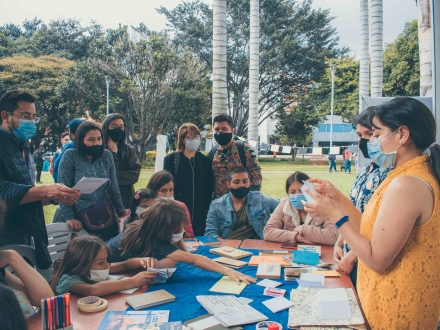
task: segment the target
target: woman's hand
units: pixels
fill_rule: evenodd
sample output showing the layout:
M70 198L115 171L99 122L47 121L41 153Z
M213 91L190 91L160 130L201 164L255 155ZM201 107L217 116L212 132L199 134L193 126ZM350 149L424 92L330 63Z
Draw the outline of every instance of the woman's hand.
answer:
M70 226L71 230L78 232L79 231L83 228L81 221L75 219L71 219L66 221L66 223Z
M354 265L357 259L357 257L354 253L350 253L351 251L338 262L339 269L348 275L351 274L352 271L354 267Z
M333 257L334 261L338 264L344 256L344 255L343 251L342 246L336 245L334 246Z
M144 271L137 274L131 278L132 283L132 287L142 287L150 283L157 277L157 273L155 272L148 271Z
M114 153L117 153L118 152L118 148L115 142L109 137L107 140L107 146L110 151Z
M144 268L158 268L158 260L154 258L150 257L140 258L140 265Z
M244 282L248 284L251 282L254 283L256 282L256 279L252 277L241 273L234 270L230 269L227 274L227 275L230 279L235 281L238 284L243 281Z
M317 179L309 179L308 182L315 183L316 183L315 188L316 192L320 194L330 198L336 201L338 201L341 197L345 197L344 196L330 181L319 179L315 178Z
M303 236L299 234L295 237L296 242L307 244L314 244L313 242L308 240Z
M304 206L304 210L311 216L314 218L318 218L328 220L333 223L336 223L340 218L344 216L343 212L339 208L337 202L329 197L323 195L319 193L314 194L307 189L306 188L306 192L314 199L314 202L307 202L301 201Z

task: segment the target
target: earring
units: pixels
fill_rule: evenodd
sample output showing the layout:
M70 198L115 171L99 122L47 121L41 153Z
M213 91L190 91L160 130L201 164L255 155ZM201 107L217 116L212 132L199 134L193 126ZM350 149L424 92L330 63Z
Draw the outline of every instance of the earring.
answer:
M400 140L399 142L400 146L402 143Z

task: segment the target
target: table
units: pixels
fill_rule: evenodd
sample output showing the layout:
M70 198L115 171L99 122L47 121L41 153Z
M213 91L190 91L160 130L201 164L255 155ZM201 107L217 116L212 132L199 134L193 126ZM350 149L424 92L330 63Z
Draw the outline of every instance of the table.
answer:
M129 305L125 303L125 298L130 295L118 293L103 297L109 302L108 309L103 311L94 313L81 312L77 306L77 301L82 297L72 294L71 295L71 319L75 330L97 330L107 310L116 310L123 311L129 307ZM29 330L41 330L42 326L41 313L37 313L37 314L27 319L26 322ZM228 240L220 239L222 245L234 247L239 247L242 242L241 240ZM176 263L173 264L169 259L160 262L160 267L164 268L173 267ZM140 289L131 295L136 295L145 293L146 287ZM133 276L135 272L125 273L123 275Z

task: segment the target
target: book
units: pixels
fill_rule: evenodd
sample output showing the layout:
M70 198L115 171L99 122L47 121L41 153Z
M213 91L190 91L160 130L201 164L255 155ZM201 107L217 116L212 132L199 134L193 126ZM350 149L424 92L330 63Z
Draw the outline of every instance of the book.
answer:
M276 256L252 256L248 264L250 266L257 266L261 263L276 263L281 265L281 267L288 267L291 265L285 260L284 260L282 256L278 256L274 255Z
M177 299L172 295L165 290L161 289L161 290L154 291L134 296L128 297L126 298L126 302L136 310L150 307L175 301Z
M291 251L281 250L260 250L259 254L260 256L267 255L276 255L287 256L291 255L292 252Z
M220 257L218 258L212 259L212 260L225 266L228 267L236 269L246 266L249 263L247 262L232 259L225 257Z
M242 250L231 247L225 246L226 247L221 247L210 249L210 253L216 254L221 256L226 257L233 259L240 259L245 257L252 256L252 253L247 251Z
M195 236L194 238L202 245L207 246L216 245L220 245L221 243L219 240L214 237L206 236Z
M263 262L258 265L256 276L257 280L259 278L276 279L280 279L281 275L281 265L277 263L265 263Z
M228 295L211 295L207 296L196 296L197 301L211 314L213 314L221 323L225 327L247 324L268 320L268 317L258 311L241 300L234 296Z
M315 252L311 252L304 250L295 250L293 256L293 262L300 264L314 265L318 265L320 263L319 254Z
M98 329L99 330L121 329L125 329L129 324L142 324L159 323L168 322L169 316L170 311L166 310L144 311L111 311L107 311Z
M303 273L307 273L309 269L305 268L286 268L284 271L284 277L285 281L296 281L296 279L300 278L302 272Z
M215 285L208 290L211 292L227 293L232 294L240 294L244 289L247 285L245 282L240 282L242 283L238 284L227 276L223 276L219 281L214 284Z
M182 330L182 323L181 321L177 321L175 322L151 323L145 324L128 324L126 328L124 329L129 330L178 330Z
M243 330L243 328L239 326L235 326L226 328L227 327L223 326L217 318L211 314L206 314L199 317L186 321L185 320L183 324L189 328L191 330Z
M298 250L302 250L310 252L314 252L319 254L320 257L321 255L321 246L303 245L298 245L297 248Z

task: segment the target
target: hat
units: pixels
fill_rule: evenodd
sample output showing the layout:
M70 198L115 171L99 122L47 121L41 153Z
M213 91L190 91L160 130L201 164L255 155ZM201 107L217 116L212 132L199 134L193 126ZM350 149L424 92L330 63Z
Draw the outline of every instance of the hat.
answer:
M65 127L71 130L70 131L74 134L76 133L76 131L80 124L81 124L85 121L84 120L77 118L72 120L71 120L67 126Z

